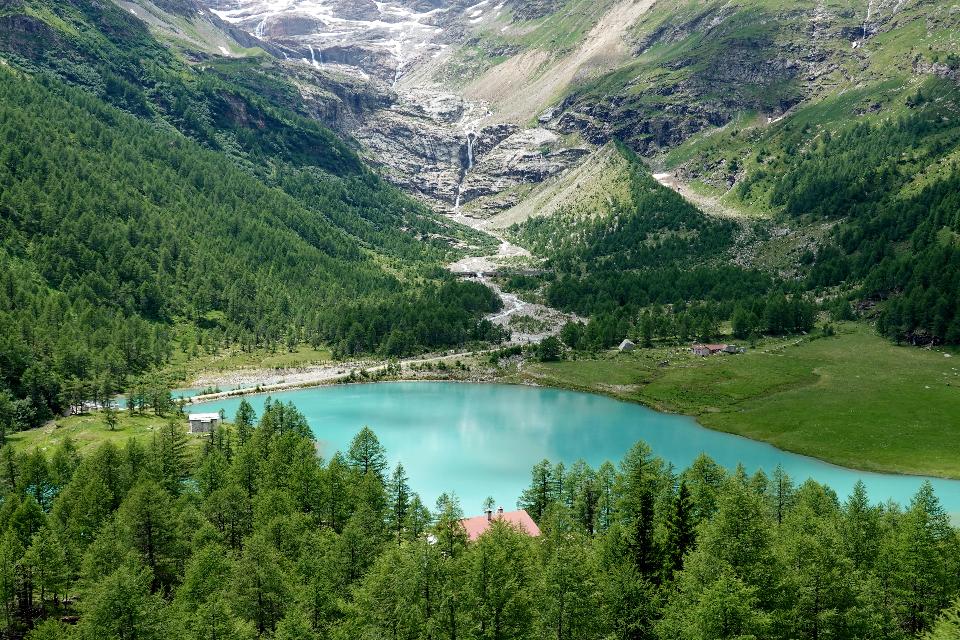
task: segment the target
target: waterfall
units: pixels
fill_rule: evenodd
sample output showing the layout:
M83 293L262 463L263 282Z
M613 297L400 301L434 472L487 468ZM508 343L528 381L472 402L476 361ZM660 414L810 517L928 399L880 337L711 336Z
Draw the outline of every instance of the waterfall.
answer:
M405 61L404 58L403 43L398 39L394 44L394 49L393 54L397 64L394 74L393 85L395 88L399 83L402 73Z
M314 47L313 49L312 45L308 45L310 51L311 57L311 62L315 68L320 66L318 62L315 57ZM321 52L321 60L322 58L322 50Z
M467 162L465 167L461 166L461 170L460 179L457 188L457 192L454 210L458 211L461 205L464 189L464 184L468 173L473 170L475 163L474 148L475 144L479 138L478 134L471 129L466 132Z
M866 40L867 36L867 32L868 24L872 16L873 0L868 0L867 12L866 17L863 24L862 33L862 40Z
M258 24L255 28L254 35L258 38L262 39L264 35L265 28L266 22L266 18L260 22Z

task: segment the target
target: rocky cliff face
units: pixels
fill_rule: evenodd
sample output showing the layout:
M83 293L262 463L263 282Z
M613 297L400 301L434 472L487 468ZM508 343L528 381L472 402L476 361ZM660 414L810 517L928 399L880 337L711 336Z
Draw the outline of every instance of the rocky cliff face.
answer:
M770 0L749 3L711 1L675 3L669 17L650 11L632 30L634 60L615 69L605 78L576 87L548 115L547 125L566 133L578 132L595 144L614 138L624 141L645 157L668 150L703 131L724 126L743 113L759 113L774 121L806 101L819 99L829 93L891 75L894 69L873 68L870 49L875 38L910 23L934 32L952 10L932 0L872 0L868 2L806 3L783 3Z
M512 206L515 202L497 197L520 184L539 182L574 165L590 151L587 147L567 147L555 132L540 128L531 130L508 124L484 125L477 118L477 107L454 95L414 90L395 94L395 101L387 108L374 110L366 114L361 125L352 132L363 148L368 159L380 167L391 181L424 197L440 209L460 208L482 198L484 207L496 209Z
M515 18L519 20L531 20L545 17L561 8L563 4L563 0L510 0L506 3L512 11Z
M542 128L527 130L516 124L485 124L487 108L437 87L401 86L398 81L406 71L443 54L479 15L503 8L487 1L459 0L396 0L388 3L369 0L325 0L307 3L289 3L281 7L264 0L204 0L219 17L283 49L289 75L298 83L307 112L357 141L365 157L391 181L420 196L440 210L458 209L481 199L486 210L512 206L514 199L500 196L519 185L541 181L574 165L590 151L587 147L566 145L559 133ZM515 3L515 10L530 18L551 12L558 1L546 0L536 3Z

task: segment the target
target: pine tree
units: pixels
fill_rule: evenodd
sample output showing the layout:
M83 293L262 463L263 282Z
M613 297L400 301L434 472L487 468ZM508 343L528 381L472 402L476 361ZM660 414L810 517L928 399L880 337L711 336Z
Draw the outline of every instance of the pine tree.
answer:
M955 640L960 637L960 600L954 602L952 606L942 612L930 631L923 636L923 640Z
M325 504L323 511L323 516L327 525L339 533L343 528L349 516L350 505L348 486L350 470L347 461L341 453L337 452L331 459L323 475L324 483L323 497Z
M407 518L410 508L410 489L407 476L402 464L398 463L388 483L389 513L390 527L395 536L398 545L403 540L403 528L407 522Z
M124 541L130 549L134 550L151 573L151 591L169 588L175 580L180 549L176 520L170 495L158 484L151 480L146 480L134 487L118 510L117 519L120 526Z
M104 422L110 431L115 431L119 421L118 418L118 413L111 402L108 401L104 406L103 410Z
M393 546L380 555L358 588L357 604L361 611L362 629L350 630L358 637L395 638L421 638L427 622L424 618L424 609L419 602L421 594L417 584L424 578L422 561L417 554L419 548L415 546Z
M291 607L277 626L274 636L274 640L310 640L318 637L312 629L308 617L302 609L298 607Z
M793 501L794 497L794 485L792 480L786 473L782 467L778 464L774 471L771 482L771 490L770 495L771 507L775 519L778 524L782 523L786 513Z
M363 475L372 474L384 482L384 473L387 467L386 455L385 450L372 430L365 425L360 432L354 437L349 448L347 456L351 466Z
M52 596L55 603L59 596L63 594L70 580L66 553L60 539L48 526L43 526L33 537L32 542L25 555L24 562L31 567L35 585L40 591L40 604L44 607L48 596Z
M151 443L149 455L149 464L152 477L166 489L173 496L179 495L182 490L182 483L187 478L189 470L189 462L187 450L188 442L186 434L181 424L174 420L168 420L154 437Z
M207 498L215 491L223 487L229 481L229 465L224 455L218 449L213 449L206 452L199 466L194 474L195 481L202 497Z
M238 618L234 615L227 599L220 595L212 595L182 614L182 624L188 640L209 640L213 638L229 638L237 640L255 640L258 636L253 624Z
M597 500L597 529L601 532L607 531L613 524L616 507L616 471L612 463L605 461L598 469L596 476Z
M32 495L26 495L17 505L8 523L9 528L18 536L20 545L26 549L31 543L34 535L47 525L47 517L40 506Z
M414 542L420 540L426 532L431 522L431 514L421 500L419 495L414 493L410 501L403 529L407 540Z
M859 479L842 510L843 519L842 523L844 544L846 548L846 554L851 560L855 569L862 571L869 570L874 565L880 541L880 509L870 505L865 484Z
M240 403L235 418L235 424L238 442L238 446L242 447L249 441L256 419L256 414L251 404L244 398Z
M530 557L528 547L529 538L498 519L476 542L469 550L467 574L467 588L470 605L467 610L470 616L475 637L488 639L530 637L533 609L531 589Z
M235 565L232 583L233 601L239 614L253 622L258 634L273 633L277 625L283 617L290 598L289 579L285 572L283 559L272 546L260 535L254 535L248 541L239 560Z
M901 590L904 610L903 624L908 631L915 634L925 631L932 626L937 612L945 608L958 588L957 568L960 551L956 531L950 527L949 518L942 508L928 480L916 494L904 516L901 528L895 533L896 547L899 557L899 566L895 580Z
M683 559L687 552L693 548L696 537L692 500L685 482L681 480L677 493L673 501L672 510L667 525L667 532L665 544L665 576L669 578L683 567Z
M557 500L558 496L556 489L556 480L553 467L548 460L543 460L533 467L530 487L524 490L518 502L519 507L526 510L535 522L540 522L544 517L548 508Z
M134 637L140 640L163 640L170 637L162 599L150 592L152 577L149 570L127 560L115 571L93 586L84 598L81 621L78 628L79 637L83 640L127 640Z
M538 589L538 596L536 601L537 623L540 637L551 637L559 640L585 638L597 627L594 615L596 610L594 578L586 538L574 532L577 525L567 517L563 509L556 509L551 511L545 524L541 550L542 590Z
M17 536L12 530L7 530L0 539L0 599L3 603L4 613L4 627L8 628L14 623L15 605L15 599L18 593L19 575L19 566L24 553L24 549Z

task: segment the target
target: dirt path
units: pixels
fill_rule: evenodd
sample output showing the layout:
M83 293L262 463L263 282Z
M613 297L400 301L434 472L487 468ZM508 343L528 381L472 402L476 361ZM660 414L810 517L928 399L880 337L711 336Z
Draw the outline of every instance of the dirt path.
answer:
M240 387L233 390L195 396L186 400L186 404L192 404L259 393L271 393L347 381L353 371L365 370L369 375L385 371L390 363L382 360L370 360L309 366L292 369L258 370L254 369L226 374L205 376L198 379L197 386L219 387L223 386ZM465 351L448 354L404 359L398 362L403 368L409 369L411 365L420 365L454 360L477 354L488 353L492 350L477 352L469 352Z
M682 181L675 175L671 173L658 173L652 175L660 184L673 190L706 213L710 215L743 221L747 216L740 212L721 203L719 198L696 192L686 183Z

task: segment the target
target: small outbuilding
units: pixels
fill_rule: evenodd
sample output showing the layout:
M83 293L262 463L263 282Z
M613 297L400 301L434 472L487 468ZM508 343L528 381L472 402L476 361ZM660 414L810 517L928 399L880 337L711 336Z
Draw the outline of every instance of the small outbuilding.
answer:
M636 348L636 344L629 339L625 339L619 346L619 351L627 353L634 351Z
M211 433L219 426L221 418L219 413L192 413L188 415L189 427L189 432L195 434L204 434Z

